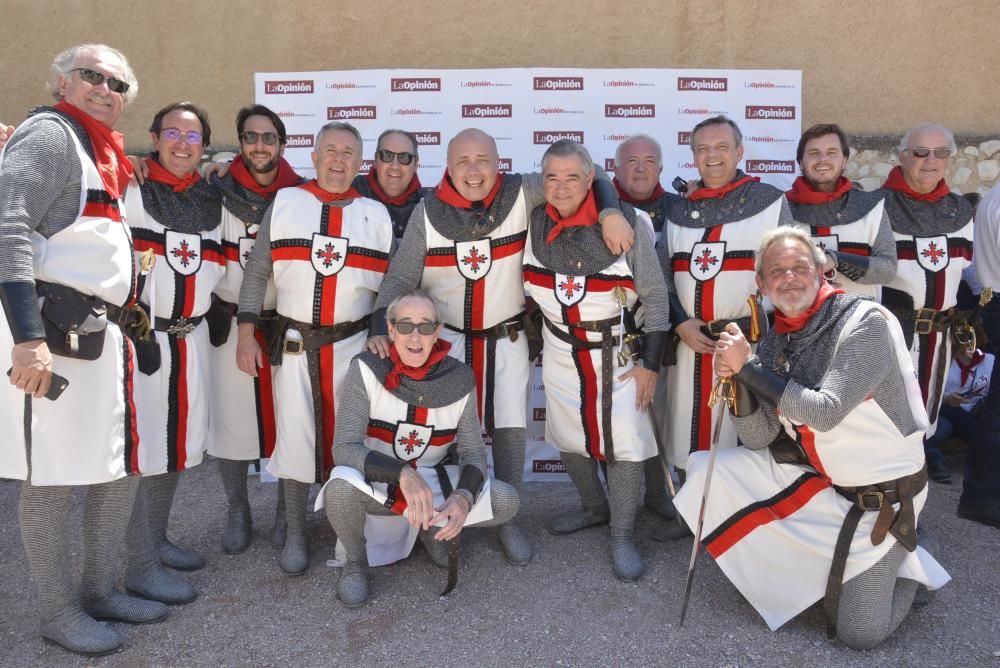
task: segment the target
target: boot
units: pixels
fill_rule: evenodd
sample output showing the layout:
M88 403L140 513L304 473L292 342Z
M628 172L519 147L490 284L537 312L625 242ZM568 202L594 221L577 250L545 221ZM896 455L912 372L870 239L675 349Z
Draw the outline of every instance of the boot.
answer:
M309 558L307 537L305 527L307 501L309 488L308 484L289 479L283 479L281 483L283 487L286 507L287 537L279 561L281 569L287 574L294 576L302 575L308 567Z
M149 527L154 545L163 564L176 570L188 571L201 569L204 565L204 558L197 552L175 545L169 541L166 534L169 517L180 474L173 472L149 477L148 505Z
M252 520L248 498L247 483L247 474L249 462L245 460L236 460L220 459L218 463L221 477L228 504L227 523L224 531L222 545L224 553L231 555L242 553L249 547L252 539Z

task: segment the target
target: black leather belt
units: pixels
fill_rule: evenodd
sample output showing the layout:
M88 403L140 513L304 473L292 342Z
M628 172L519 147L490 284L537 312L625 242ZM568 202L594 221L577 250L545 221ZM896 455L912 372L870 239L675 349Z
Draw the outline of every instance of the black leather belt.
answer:
M160 331L176 336L178 338L184 338L189 334L193 332L203 319L203 315L189 317L184 317L173 319L156 317L153 321L153 330Z
M550 332L559 339L575 349L591 350L600 348L602 357L601 374L602 399L601 405L605 460L613 465L615 461L611 415L614 372L613 367L613 347L619 345L619 337L611 335L611 329L620 323L619 318L612 318L596 321L584 321L566 324L571 329L577 329L601 334L601 341L581 340L560 329L547 318L543 319Z
M495 339L504 338L509 338L512 342L516 341L518 337L518 333L524 329L523 319L526 313L522 312L511 319L485 329L459 328L444 322L444 327L452 331L475 337Z
M740 329L749 342L756 342L751 339L751 330L752 320L750 316L740 318L734 319L718 319L706 322L700 329L703 334L714 340L718 339L725 329L730 323L736 324ZM768 324L773 324L773 313L767 313Z
M368 328L368 316L358 320L329 326L314 326L289 319L287 328L296 330L301 334L302 340L290 340L285 338L283 349L284 354L299 355L306 351L317 350L322 347L350 337Z

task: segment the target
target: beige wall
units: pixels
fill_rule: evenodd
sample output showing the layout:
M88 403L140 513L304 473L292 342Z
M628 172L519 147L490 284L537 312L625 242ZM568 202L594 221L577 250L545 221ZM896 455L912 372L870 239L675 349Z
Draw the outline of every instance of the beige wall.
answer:
M253 72L406 67L657 67L801 69L803 73L803 127L818 121L837 121L856 134L896 134L916 122L935 119L966 135L1000 136L1000 50L996 42L1000 3L993 0L880 0L691 0L580 0L434 1L388 2L380 0L288 0L281 2L178 0L163 2L132 0L6 0L0 13L0 62L5 84L0 101L0 122L17 123L29 107L49 101L43 85L53 55L66 46L86 41L104 41L121 49L131 60L141 84L139 99L119 124L133 150L149 146L145 129L157 107L186 97L206 107L215 125L213 144L235 145L234 116L239 107L253 100Z

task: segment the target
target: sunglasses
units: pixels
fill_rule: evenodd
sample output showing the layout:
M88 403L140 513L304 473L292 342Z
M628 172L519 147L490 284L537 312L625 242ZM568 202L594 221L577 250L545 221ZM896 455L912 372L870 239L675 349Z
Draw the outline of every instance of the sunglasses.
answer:
M113 77L107 77L101 73L88 68L75 68L70 71L77 71L82 80L94 86L100 86L103 82L107 81L109 90L116 93L124 94L130 89L130 84Z
M252 131L244 131L241 137L244 144L253 144L260 140L266 145L271 146L277 144L280 138L278 134L273 132L268 132L260 133Z
M189 144L198 144L202 143L203 134L193 131L183 132L175 128L165 128L161 130L161 136L168 141L179 141L183 135Z
M405 166L411 164L415 158L414 154L407 152L395 152L385 149L380 149L376 151L377 158L382 162L387 163L391 163L395 157L400 164Z
M906 149L914 156L921 159L926 158L932 153L936 159L947 159L951 157L951 149L947 148L940 148L932 149L924 147Z
M418 324L410 321L398 321L394 319L390 321L401 335L409 335L416 329L422 335L432 335L440 323L436 322L423 322Z

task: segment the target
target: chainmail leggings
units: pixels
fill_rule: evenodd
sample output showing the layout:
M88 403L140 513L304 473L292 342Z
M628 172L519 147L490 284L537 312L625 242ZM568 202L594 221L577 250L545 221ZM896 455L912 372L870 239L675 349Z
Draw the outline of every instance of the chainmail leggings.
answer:
M617 461L613 464L607 465L606 470L610 500L610 523L612 539L619 538L631 538L633 533L636 510L639 500L643 475L644 462ZM578 490L584 507L593 514L603 514L609 503L598 477L598 462L586 456L561 451L560 456L569 475Z
M838 617L838 638L852 649L863 650L870 649L878 645L894 632L909 612L919 585L916 581L897 577L901 565L908 554L905 548L897 543L875 565L843 584Z

